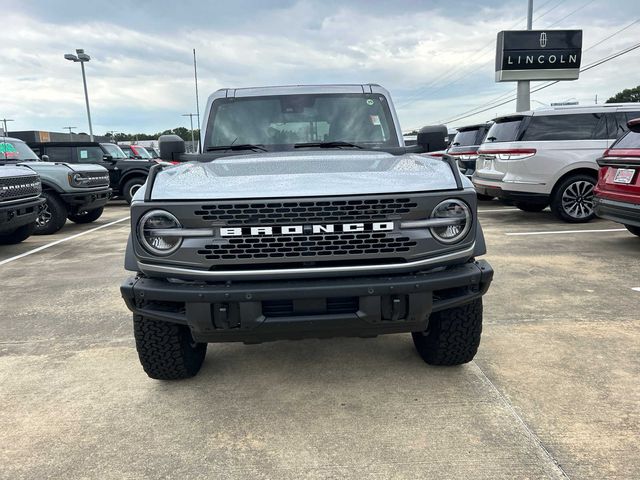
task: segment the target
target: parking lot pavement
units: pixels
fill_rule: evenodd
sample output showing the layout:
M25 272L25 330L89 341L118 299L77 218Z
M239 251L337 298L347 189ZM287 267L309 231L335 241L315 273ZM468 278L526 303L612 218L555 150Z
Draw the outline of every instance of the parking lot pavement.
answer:
M0 333L0 476L4 478L254 478L637 478L640 474L640 385L640 328L637 324L640 280L640 240L605 220L577 226L559 223L547 212L527 214L493 202L483 202L480 208L495 278L485 302L485 329L477 360L460 368L428 368L414 352L408 334L364 339L309 340L246 346L238 344L210 345L205 365L198 378L168 384L148 379L137 362L128 313L119 296L118 285L125 275L121 262L128 230L127 220L92 231L88 230L128 217L125 205L111 206L97 224L65 227L53 241L89 232L1 265L6 260L52 242L52 237L33 237L20 246L0 249L1 306ZM512 236L507 233L548 233Z

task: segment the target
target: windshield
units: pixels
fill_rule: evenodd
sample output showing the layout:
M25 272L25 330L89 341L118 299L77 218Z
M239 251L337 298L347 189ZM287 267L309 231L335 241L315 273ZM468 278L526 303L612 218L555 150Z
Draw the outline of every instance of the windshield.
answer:
M455 147L460 146L468 146L477 145L477 140L478 130L466 130L464 131L459 131L455 136L451 145Z
M381 95L345 94L311 94L227 99L218 99L213 104L205 140L205 148L249 144L264 146L272 150L283 149L298 144L324 142L348 142L373 148L399 146L389 107L385 97Z
M520 126L522 118L519 117L510 118L496 121L491 127L486 135L485 142L489 143L494 142L510 142L517 141Z
M32 160L39 160L38 156L23 142L0 138L0 161L9 161Z
M144 147L136 146L131 146L131 148L134 154L144 159L151 159L152 157L149 153Z
M612 147L614 149L640 149L640 133L629 132L618 140Z
M101 144L101 145L108 155L109 155L114 159L124 159L128 158L126 154L124 153L120 147L114 144Z

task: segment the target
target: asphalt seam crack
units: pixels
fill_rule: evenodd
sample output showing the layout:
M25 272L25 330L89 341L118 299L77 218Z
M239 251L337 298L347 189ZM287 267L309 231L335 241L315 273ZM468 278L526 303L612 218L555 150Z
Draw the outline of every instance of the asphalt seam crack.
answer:
M570 480L570 478L557 460L546 447L540 438L529 426L517 411L511 403L500 391L496 386L488 377L475 360L472 362L476 367L484 380L490 387L515 418L524 430L529 439L538 447L552 464L560 476L565 479Z

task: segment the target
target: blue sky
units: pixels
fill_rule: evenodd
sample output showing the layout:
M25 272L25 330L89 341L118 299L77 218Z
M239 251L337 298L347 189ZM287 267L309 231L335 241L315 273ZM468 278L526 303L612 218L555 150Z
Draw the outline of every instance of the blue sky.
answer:
M392 92L403 129L444 121L515 90L515 83L494 83L495 35L499 30L525 28L526 0L444 1L349 1L239 0L231 2L120 0L108 2L3 0L0 40L2 47L0 116L15 119L8 129L23 130L31 129L60 131L64 125L79 126L78 131L88 131L79 65L64 60L62 55L83 47L92 57L87 72L95 134L110 130L150 133L189 123L181 114L195 111L191 48L198 51L201 111L207 95L218 88L301 83L380 83ZM638 0L535 0L534 28L581 28L585 31L583 66L631 45L640 39L640 22L592 49L588 48L639 18ZM640 49L583 74L579 81L564 82L532 95L533 107L574 98L582 104L593 103L596 93L602 101L622 89L640 84ZM453 126L485 120L514 110L514 102L448 125Z

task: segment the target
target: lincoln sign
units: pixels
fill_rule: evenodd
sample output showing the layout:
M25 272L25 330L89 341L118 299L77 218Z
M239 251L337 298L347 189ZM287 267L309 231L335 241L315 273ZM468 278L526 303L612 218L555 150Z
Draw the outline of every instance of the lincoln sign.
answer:
M496 59L496 81L541 80L573 80L578 79L582 52L582 30L534 30L530 31L502 31L498 33Z

